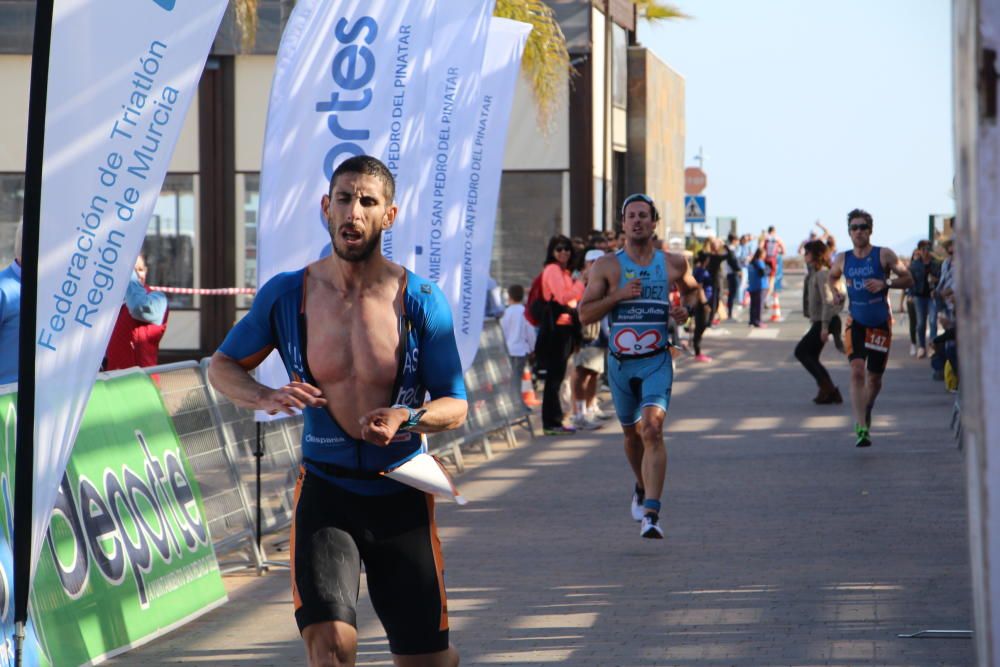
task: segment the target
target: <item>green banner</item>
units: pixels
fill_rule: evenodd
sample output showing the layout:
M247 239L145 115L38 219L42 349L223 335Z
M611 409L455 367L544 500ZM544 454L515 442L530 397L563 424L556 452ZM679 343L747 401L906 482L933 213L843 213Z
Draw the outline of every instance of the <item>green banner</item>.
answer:
M77 666L113 655L148 641L227 600L210 537L200 491L155 384L143 373L133 373L96 383L59 493L36 574L32 594L32 621L41 644L53 665ZM15 395L0 396L0 415L4 415L4 460L0 467L5 482L13 477ZM10 497L6 482L4 503L0 503L0 525L10 543Z

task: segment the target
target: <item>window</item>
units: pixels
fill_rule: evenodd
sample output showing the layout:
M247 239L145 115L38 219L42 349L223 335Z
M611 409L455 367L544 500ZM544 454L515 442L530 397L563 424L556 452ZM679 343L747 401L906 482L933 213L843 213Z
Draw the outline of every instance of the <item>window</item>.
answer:
M243 173L237 175L237 203L236 236L237 248L235 285L239 287L257 288L257 228L259 216L260 196L260 173ZM249 308L253 300L253 295L239 295L236 300L237 308Z
M0 174L0 270L12 263L14 257L13 250L15 233L17 226L23 215L24 193L24 174Z
M189 174L167 174L148 226L143 248L149 270L147 278L147 284L170 287L195 287L197 234L197 202L195 190L196 176ZM196 296L183 294L167 294L170 308L193 308L197 306Z
M628 38L626 30L620 26L613 24L612 29L612 101L613 105L623 109L627 108L628 80L627 68L628 52Z

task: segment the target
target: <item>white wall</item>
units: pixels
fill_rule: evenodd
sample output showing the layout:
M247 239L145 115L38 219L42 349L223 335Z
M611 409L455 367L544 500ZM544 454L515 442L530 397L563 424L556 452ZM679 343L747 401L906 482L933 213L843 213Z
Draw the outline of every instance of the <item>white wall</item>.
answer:
M275 65L275 56L238 56L235 61L235 135L236 147L235 164L236 171L259 172L261 168L261 163L264 133L271 86Z
M604 176L604 162L605 158L604 147L605 139L604 134L605 104L605 74L606 62L605 55L606 31L604 14L593 7L591 25L591 34L593 46L591 52L593 140L593 175L597 180ZM595 199L600 200L600 190L595 192Z
M6 55L0 57L0 80L4 87L3 102L0 106L0 172L9 172L22 173L25 168L29 89L30 83L30 56Z
M0 172L23 173L25 166L31 60L28 55L2 55L0 59L0 80L4 88L3 102L0 106ZM172 172L195 172L199 171L198 151L197 94L193 100L168 169Z
M195 173L200 171L199 150L198 97L196 93L190 105L168 168L168 172L184 172Z
M504 156L503 170L569 170L569 139L568 82L559 88L557 105L548 132L543 132L538 123L537 105L528 80L522 75L518 80L515 93Z

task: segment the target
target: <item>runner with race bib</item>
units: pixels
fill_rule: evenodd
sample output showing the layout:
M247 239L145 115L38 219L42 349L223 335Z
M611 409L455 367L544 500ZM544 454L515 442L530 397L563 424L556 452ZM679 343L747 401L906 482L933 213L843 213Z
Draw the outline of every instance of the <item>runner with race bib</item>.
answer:
M873 226L873 217L864 210L854 209L848 215L848 226L853 248L837 256L829 273L829 278L836 300L842 301L843 297L835 287L841 276L845 278L849 303L849 316L845 324L844 342L851 367L851 395L855 421L856 447L866 447L872 444L870 434L872 411L875 400L880 391L891 344L891 318L887 294L889 289L906 289L912 285L912 277L893 251L887 248L873 246L870 242ZM897 278L889 277L894 272Z
M616 253L602 257L592 267L586 291L579 307L580 319L585 324L597 321L609 314L611 360L608 375L617 416L623 427L626 455L636 480L631 506L632 519L641 522L640 537L658 539L664 534L659 521L667 458L663 437L663 424L670 399L673 376L673 365L667 342L669 318L682 323L688 317L686 308L671 306L668 300L671 283L676 283L688 300L705 304L705 299L684 257L655 249L652 242L659 217L653 200L645 194L634 194L625 199L622 209L622 224L625 235L625 247Z

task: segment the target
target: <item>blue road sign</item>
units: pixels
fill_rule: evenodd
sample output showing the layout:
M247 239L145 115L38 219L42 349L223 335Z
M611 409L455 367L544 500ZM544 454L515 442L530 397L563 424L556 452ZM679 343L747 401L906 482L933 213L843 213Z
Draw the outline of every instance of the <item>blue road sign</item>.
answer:
M706 196L693 196L689 195L685 197L685 223L704 223L706 220Z

